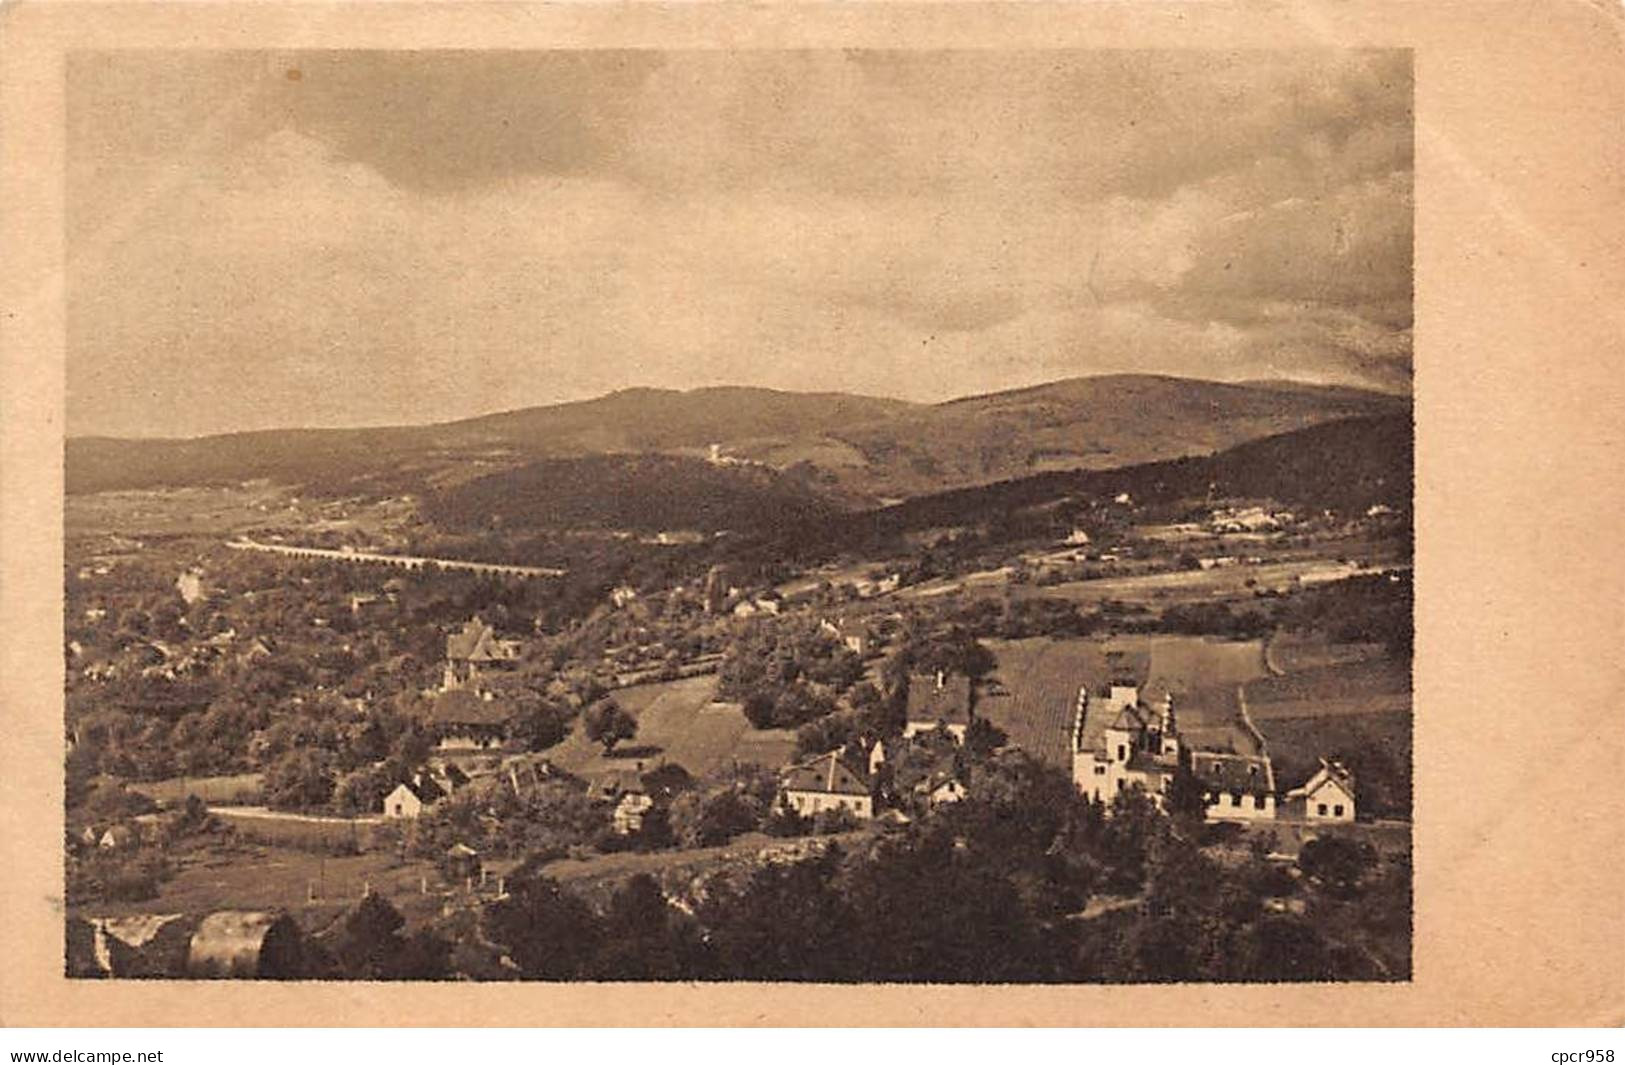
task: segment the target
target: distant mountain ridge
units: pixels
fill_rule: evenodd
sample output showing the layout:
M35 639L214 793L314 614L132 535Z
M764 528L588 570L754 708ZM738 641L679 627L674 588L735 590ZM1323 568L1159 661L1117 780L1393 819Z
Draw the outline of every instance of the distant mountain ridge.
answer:
M705 459L712 444L728 459L793 472L795 481L847 508L1056 470L1101 469L1214 452L1244 441L1343 418L1409 410L1408 398L1352 389L1281 383L1234 384L1147 375L1114 375L1067 380L929 405L842 393L797 393L745 387L622 390L591 400L529 408L434 425L380 428L267 430L183 440L68 439L66 450L68 492L229 483L261 478L302 486L313 494L437 492L546 461L649 454ZM549 466L546 481L557 484L562 468Z

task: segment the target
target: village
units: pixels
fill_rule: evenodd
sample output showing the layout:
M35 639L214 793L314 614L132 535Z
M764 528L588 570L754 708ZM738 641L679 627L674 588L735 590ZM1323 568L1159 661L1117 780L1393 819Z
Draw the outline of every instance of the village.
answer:
M119 594L71 594L70 659L70 762L94 759L94 772L70 792L70 896L88 931L70 936L70 968L83 975L243 975L272 963L210 961L209 949L174 952L179 928L205 938L224 921L245 944L300 940L283 967L307 971L347 906L379 897L420 930L480 917L541 870L563 871L584 890L614 892L631 869L653 876L676 913L696 912L710 881L844 849L871 856L948 824L1021 765L1068 780L1082 817L1108 823L1125 811L1199 829L1207 854L1256 857L1298 875L1303 854L1330 840L1376 871L1408 852L1408 787L1392 759L1344 723L1395 722L1400 694L1370 639L1264 630L1230 612L1182 614L1242 595L1283 623L1290 605L1359 586L1382 600L1404 569L1327 566L1299 518L1257 506L1216 508L1205 527L1122 529L1131 499L1107 501L1103 521L1065 525L1054 544L1024 549L1040 565L1114 567L1151 586L1141 605L1039 596L1056 582L1005 579L992 589L910 564L837 566L767 582L734 565L712 563L672 588L613 582L587 617L554 634L520 621L526 603L547 598L565 569L416 565L353 547L245 551L246 538L203 552L168 541L159 550L187 561L163 592L146 544L120 538L76 567L69 591L101 589L144 573L139 621ZM1279 590L1234 582L1220 564L1192 565L1191 542L1277 553L1291 536L1303 561ZM287 856L309 873L237 899L202 884L203 868L254 863L256 854ZM1293 683L1373 682L1373 700L1318 725ZM1077 911L1110 922L1136 895L1096 894ZM382 629L406 618L415 633L434 617L431 639L381 640ZM113 716L95 707L109 694L154 710ZM1368 803L1353 756L1368 763L1376 797ZM1320 535L1342 544L1352 526L1321 522ZM1303 913L1302 899L1265 899L1283 914ZM924 550L940 554L963 534L950 530ZM1391 516L1369 512L1355 523L1380 531ZM172 943L161 966L143 943ZM1162 573L1182 580L1172 602ZM164 900L198 899L172 914Z

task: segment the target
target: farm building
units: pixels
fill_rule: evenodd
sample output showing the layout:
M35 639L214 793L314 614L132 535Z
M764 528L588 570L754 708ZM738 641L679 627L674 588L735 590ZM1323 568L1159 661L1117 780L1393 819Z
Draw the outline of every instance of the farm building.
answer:
M804 816L810 817L826 810L843 809L861 819L873 817L873 802L868 783L856 771L841 760L839 752L830 752L815 759L786 769L780 780L780 804Z
M1353 774L1340 762L1321 759L1319 769L1305 784L1288 792L1283 803L1283 814L1289 818L1306 820L1353 821L1355 817L1355 788Z
M191 940L184 974L191 979L298 979L310 975L311 959L299 926L288 915L274 912L220 911L209 915L202 920Z
M468 881L481 876L482 866L479 851L461 842L457 842L448 847L441 858L441 871L450 881L463 880Z
M1275 785L1272 766L1267 756L1257 756L1211 751L1195 751L1191 757L1192 774L1203 790L1206 819L1210 821L1248 821L1273 819L1276 815Z
M904 738L941 727L945 728L959 742L963 742L971 717L971 682L967 676L939 671L933 676L914 676L910 680Z
M915 792L924 799L928 807L934 809L942 805L963 800L968 793L964 784L957 776L950 773L932 775L915 786Z

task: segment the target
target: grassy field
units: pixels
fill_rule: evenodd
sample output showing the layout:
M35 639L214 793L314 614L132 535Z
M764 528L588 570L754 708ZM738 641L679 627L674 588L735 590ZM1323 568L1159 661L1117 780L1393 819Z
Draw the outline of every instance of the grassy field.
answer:
M1267 661L1272 673L1291 674L1329 666L1351 664L1386 657L1387 651L1382 645L1374 643L1354 643L1330 642L1320 637L1293 633L1280 633L1270 639L1268 644Z
M791 759L795 745L793 732L782 730L757 731L751 728L736 704L714 702L716 677L708 675L623 689L613 694L618 703L639 720L637 737L622 744L611 756L605 757L600 746L586 739L579 722L564 741L547 755L564 770L590 778L621 769L631 769L641 760L647 768L662 762L676 762L697 777L737 760L776 768Z
M166 806L173 806L182 803L188 795L194 795L211 804L236 804L258 800L263 784L263 773L251 772L231 775L180 777L151 782L128 784L130 790L145 795Z
M375 817L352 819L332 817L304 817L268 811L260 807L214 807L211 812L236 830L241 838L258 843L318 850L331 850L352 847L363 851L373 848L375 832L382 820Z
M1168 692L1173 694L1181 729L1191 741L1205 747L1251 746L1237 726L1236 684L1264 675L1261 648L1257 641L1225 641L1183 636L1124 636L1108 640L1035 638L1010 641L986 641L997 660L995 680L983 693L976 710L1006 732L1011 742L1051 764L1070 768L1070 739L1079 685L1101 686L1112 679L1112 659L1120 660L1142 685L1142 699L1156 706Z
M629 877L639 874L653 875L669 891L684 892L697 878L728 869L750 867L759 863L766 851L787 854L807 853L835 842L851 848L872 834L872 827L832 835L794 839L777 838L757 832L748 833L720 846L644 853L630 852L596 855L581 859L559 859L544 866L544 872L572 890L600 904Z
M1112 600L1148 606L1211 601L1249 600L1259 591L1291 591L1299 577L1326 568L1329 563L1323 559L1303 559L1252 565L1237 565L1204 570L1185 570L1133 576L1109 577L1044 586L1026 585L1013 588L1013 594L1025 598L1062 598L1088 604ZM1378 567L1394 564L1398 560L1377 560Z
M205 913L221 909L287 909L304 918L338 913L353 904L367 887L385 895L406 913L416 903L438 910L438 875L429 863L402 860L393 853L382 852L346 857L327 857L294 848L241 843L230 845L213 844L188 849L176 856L179 872L161 886L158 898L140 902L109 902L87 907L87 912L108 916L145 913ZM431 894L421 894L425 877Z

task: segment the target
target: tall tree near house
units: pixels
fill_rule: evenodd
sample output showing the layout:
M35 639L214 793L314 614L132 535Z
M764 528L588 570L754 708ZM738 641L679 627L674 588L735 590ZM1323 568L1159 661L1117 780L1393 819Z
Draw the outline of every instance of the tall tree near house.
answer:
M588 709L583 716L583 728L588 739L601 744L606 755L622 740L633 739L637 730L637 721L612 699L604 699Z
M322 806L332 798L335 782L324 755L310 750L293 750L283 755L266 771L264 790L267 805L280 809L306 809Z

